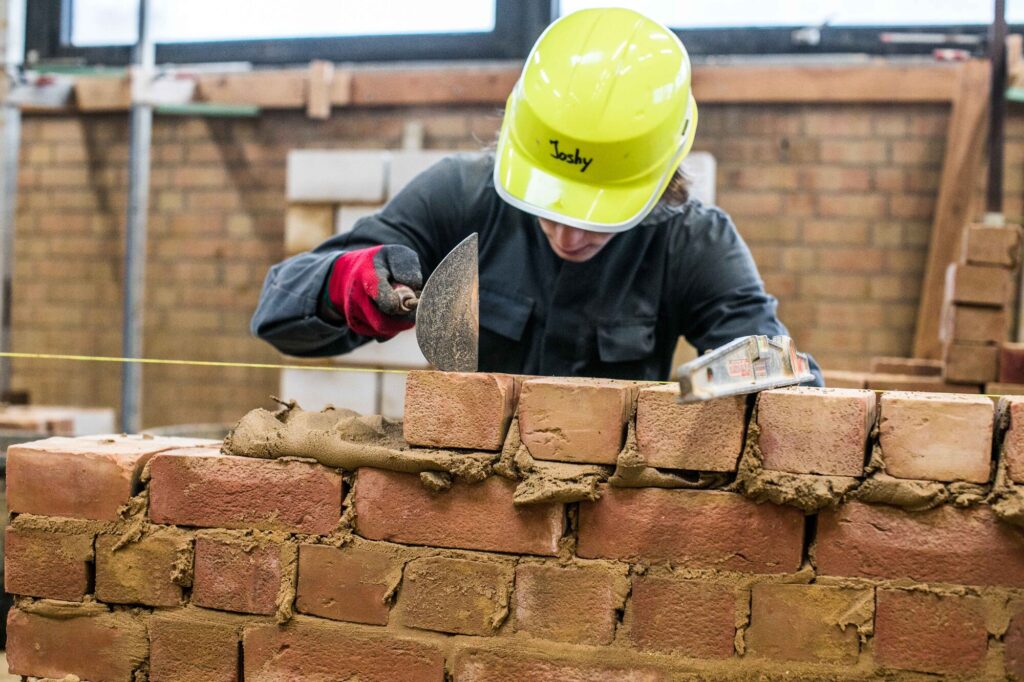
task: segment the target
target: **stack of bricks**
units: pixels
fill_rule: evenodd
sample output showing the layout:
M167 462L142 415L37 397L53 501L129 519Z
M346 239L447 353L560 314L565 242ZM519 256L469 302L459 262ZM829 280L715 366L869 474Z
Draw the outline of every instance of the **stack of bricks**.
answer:
M333 679L442 681L527 680L834 679L944 675L978 679L1024 679L1024 531L1000 518L989 504L940 504L919 513L880 503L843 501L810 514L788 505L755 502L729 485L741 460L758 450L765 470L783 476L862 482L879 475L916 484L992 487L996 471L1024 485L1024 402L1008 402L1008 432L1003 433L992 402L981 396L833 389L779 389L760 394L755 408L742 397L683 406L675 387L618 381L418 372L409 375L404 432L411 449L507 455L570 470L610 471L628 452L661 475L658 487L623 487L610 477L594 499L513 503L517 480L499 474L427 488L417 474L369 467L344 472L313 461L227 456L210 442L137 437L50 439L10 449L7 492L15 518L7 533L6 589L20 596L8 619L7 659L14 674L55 678L72 675L91 680L236 680ZM696 481L708 471L719 476L713 489L663 488L666 479ZM867 467L876 447L884 462Z
M944 377L945 363L940 360L881 356L871 358L869 372L825 369L823 373L826 386L838 388L866 388L878 391L910 391L956 393L978 393L981 389L980 385L953 383Z
M1000 345L1008 341L1017 289L1015 276L1020 254L1020 227L1015 225L1003 226L971 225L965 232L961 262L950 264L947 273L940 338L944 348L944 376L948 382L981 386L995 381L998 376Z

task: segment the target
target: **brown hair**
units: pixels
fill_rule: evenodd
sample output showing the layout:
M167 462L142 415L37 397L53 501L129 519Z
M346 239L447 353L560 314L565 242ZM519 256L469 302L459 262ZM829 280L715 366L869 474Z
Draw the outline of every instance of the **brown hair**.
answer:
M680 166L674 172L666 188L661 197L660 202L672 206L681 206L689 200L689 188L691 183L690 179Z

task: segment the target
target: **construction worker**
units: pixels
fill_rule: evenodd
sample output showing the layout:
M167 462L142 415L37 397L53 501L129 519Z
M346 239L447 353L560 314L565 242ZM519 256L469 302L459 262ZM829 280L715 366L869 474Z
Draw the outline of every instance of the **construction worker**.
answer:
M690 88L691 66L683 45L668 28L625 8L577 11L554 22L537 41L509 98L495 151L449 157L418 176L377 214L360 220L350 232L331 238L311 252L292 257L270 269L252 323L253 332L287 354L306 356L341 355L371 340L385 340L414 325L414 315L402 313L394 284L418 290L443 257L470 233L479 232L480 370L526 374L667 380L677 339L683 335L700 353L749 334L788 334L776 315L776 300L766 293L750 253L727 214L690 198L679 165L692 146L699 116ZM821 373L812 361L817 384Z

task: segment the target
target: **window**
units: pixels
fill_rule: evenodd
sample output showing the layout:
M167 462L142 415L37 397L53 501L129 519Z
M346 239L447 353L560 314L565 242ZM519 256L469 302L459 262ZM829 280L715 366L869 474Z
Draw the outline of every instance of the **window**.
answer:
M172 43L352 36L453 33L491 33L495 27L495 3L476 0L387 0L376 4L358 0L294 0L284 3L279 0L154 0L151 5L153 12L152 24L156 43ZM74 0L70 4L70 45L80 47L131 45L137 41L137 14L140 0Z
M761 0L716 0L712 2L680 2L676 0L620 0L616 2L603 2L592 0L561 0L561 14L590 7L611 6L627 7L652 17L673 28L752 27L789 26L818 26L825 24L832 26L958 26L990 24L993 16L993 4L988 0L790 0L784 2L765 2ZM1024 23L1024 0L1007 0L1007 18L1010 23Z
M288 0L151 0L158 61L179 63L246 61L256 64L307 63L311 60L370 61L486 59L522 59L554 16L589 7L613 5L631 7L674 28L693 55L819 54L824 53L927 54L937 47L959 47L981 55L985 50L985 38L992 15L991 0ZM94 65L127 63L137 30L137 0L30 0L27 4L26 58ZM1007 15L1012 31L1024 31L1024 0L1007 0Z
M538 35L552 19L552 0L288 0L151 0L153 30L159 63L183 63L245 61L257 64L305 63L313 59L344 61L448 60L457 59L517 59L525 55ZM26 62L53 60L92 65L127 64L137 35L138 0L31 0L27 3Z
M680 35L692 55L819 53L926 54L938 47L963 48L979 54L984 52L987 29L993 18L993 3L989 0L788 0L772 2L761 0L696 0L685 2L678 0L561 0L559 13L563 14L589 7L616 6L632 8L668 25ZM1007 20L1017 32L1024 23L1024 0L1007 0Z

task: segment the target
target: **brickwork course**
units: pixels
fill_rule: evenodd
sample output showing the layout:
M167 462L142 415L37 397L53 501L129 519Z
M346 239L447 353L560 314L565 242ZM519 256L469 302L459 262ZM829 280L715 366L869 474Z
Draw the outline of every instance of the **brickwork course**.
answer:
M383 429L378 418L328 410L314 422L295 412L282 421L262 408L247 413L218 450L208 442L161 438L50 439L9 449L14 462L53 453L49 469L25 467L7 482L13 520L7 532L6 588L17 596L8 623L7 654L12 673L33 677L120 680L240 680L327 679L394 680L621 680L1024 679L1024 486L1015 483L1024 435L1017 402L944 394L884 393L876 407L872 392L853 389L777 389L751 399L740 419L740 449L731 463L716 451L680 454L701 430L732 449L736 399L701 411L667 412L663 387L606 381L589 389L628 395L623 447L611 464L603 452L543 448L547 460L533 457L525 430L543 409L546 424L573 424L579 439L593 438L579 419L578 402L528 401L531 380L547 391L582 391L576 379L524 379L511 421L503 408L466 415L462 400L475 389L492 396L492 381L464 382L458 375L423 379L457 385L460 401L412 387L406 402L414 412L452 418L446 435L428 421ZM38 495L40 481L58 491L82 477L104 481L112 462L143 469L125 486L98 486L96 494L110 500L69 507L65 497ZM481 430L503 434L496 449L469 452L459 446ZM648 461L636 437L643 419L652 438L660 424L668 433ZM621 413L611 410L591 429L619 431ZM645 394L661 408L641 412ZM657 468L683 460L688 468ZM408 444L429 437L431 447Z
M799 345L831 370L866 370L872 355L909 356L948 123L947 105L703 105L695 149L713 153L717 161L717 203L731 214L754 255L769 291L781 299L779 313ZM420 107L337 109L328 121L311 121L299 112L265 112L260 118L232 120L162 117L155 119L145 312L145 356L219 361L276 362L280 356L248 334L248 325L266 270L284 257L286 155L290 149L399 148L405 122L422 121L427 149L479 149L494 140L501 113L491 106ZM17 223L13 351L116 355L120 354L122 244L126 196L128 141L124 115L25 116ZM146 366L143 425L229 421L277 391L278 373L271 370ZM118 406L119 376L109 366L14 360L14 387L30 390L36 403ZM1011 115L1007 123L1006 215L1024 215L1020 160L1024 160L1024 117Z

